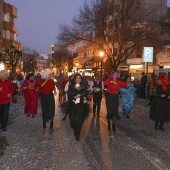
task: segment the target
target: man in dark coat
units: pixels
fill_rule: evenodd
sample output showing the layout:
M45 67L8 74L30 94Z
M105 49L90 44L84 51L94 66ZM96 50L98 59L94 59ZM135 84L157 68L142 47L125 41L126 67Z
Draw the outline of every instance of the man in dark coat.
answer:
M146 98L146 91L147 77L146 75L143 71L141 74L142 78L141 76L141 81L139 82L141 82L140 86L141 92L141 97L144 101Z

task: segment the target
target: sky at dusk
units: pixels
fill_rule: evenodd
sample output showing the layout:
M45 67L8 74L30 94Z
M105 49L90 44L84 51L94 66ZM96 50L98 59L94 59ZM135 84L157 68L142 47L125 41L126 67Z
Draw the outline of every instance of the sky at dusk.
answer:
M15 22L15 26L17 27L19 33L18 40L20 42L26 47L30 47L31 49L35 48L38 52L43 53L49 53L50 51L50 45L56 42L56 37L58 33L58 28L60 24L69 23L70 23L72 18L78 13L78 8L82 5L85 0L5 0L5 2L9 3L15 6L18 10L18 17ZM168 0L168 6L170 6L170 0Z
M66 23L70 23L72 18L78 13L78 8L83 4L84 0L5 0L5 2L10 3L10 4L15 6L18 10L18 17L15 21L15 25L19 32L18 41L22 43L25 47L35 48L38 52L43 53L49 53L50 51L50 45L56 42L56 36L58 32L58 28L60 24Z

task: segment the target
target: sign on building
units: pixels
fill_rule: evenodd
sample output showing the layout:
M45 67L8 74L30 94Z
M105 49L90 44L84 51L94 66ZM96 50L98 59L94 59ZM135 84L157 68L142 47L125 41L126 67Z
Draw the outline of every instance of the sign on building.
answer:
M143 58L143 62L153 62L153 47L144 47L144 53Z

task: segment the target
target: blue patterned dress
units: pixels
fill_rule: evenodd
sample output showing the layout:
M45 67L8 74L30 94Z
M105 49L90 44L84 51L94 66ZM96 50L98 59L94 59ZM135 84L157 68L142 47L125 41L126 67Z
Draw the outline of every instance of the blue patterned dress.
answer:
M135 89L134 84L130 83L130 85L128 89L122 88L120 88L120 92L122 100L122 109L123 115L128 116L130 116L130 113L134 103L135 94L136 88Z

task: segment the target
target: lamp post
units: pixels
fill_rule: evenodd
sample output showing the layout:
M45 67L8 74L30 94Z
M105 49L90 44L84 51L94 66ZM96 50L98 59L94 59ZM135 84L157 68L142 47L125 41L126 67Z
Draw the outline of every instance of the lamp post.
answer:
M103 61L104 52L102 50L101 52L100 50L99 55L101 59L101 76L102 78L102 73Z

